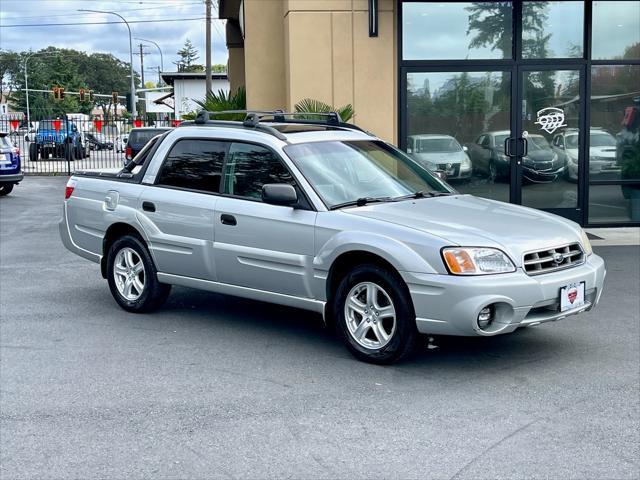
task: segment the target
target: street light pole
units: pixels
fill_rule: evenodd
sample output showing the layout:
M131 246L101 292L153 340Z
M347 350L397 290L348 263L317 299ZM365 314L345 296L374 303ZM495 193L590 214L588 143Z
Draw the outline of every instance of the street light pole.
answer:
M129 35L130 64L130 87L132 107L132 116L134 119L137 115L135 83L133 65L133 50L132 37L131 30L129 24L124 17L119 14L115 12L109 11L104 11L84 9L80 9L77 11L96 13L110 14L118 16L126 25L128 29ZM117 107L115 104L114 106L117 112Z
M161 49L159 45L154 41L137 37L135 37L136 40L140 40L141 41L150 43L155 45L157 48L159 52L161 61L161 67L162 71L164 71L163 54Z
M206 87L205 95L205 99L210 95L212 88L212 81L211 76L212 76L211 53L211 0L205 0L206 4L206 49L205 71L206 81L205 83Z

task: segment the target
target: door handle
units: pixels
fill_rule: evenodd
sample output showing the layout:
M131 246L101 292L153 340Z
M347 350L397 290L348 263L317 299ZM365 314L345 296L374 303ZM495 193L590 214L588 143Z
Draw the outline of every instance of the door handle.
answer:
M220 218L222 224L227 225L233 226L237 225L237 223L236 219L233 215L227 214L222 214Z
M145 201L142 203L142 207L144 211L153 212L157 211L156 210L155 204L151 202Z
M509 157L513 157L517 155L513 153L512 144L516 142L516 138L509 137L505 139L504 144L504 149L505 155Z
M523 145L522 152L522 157L527 156L528 152L528 139L526 138L522 138L518 140L521 140Z

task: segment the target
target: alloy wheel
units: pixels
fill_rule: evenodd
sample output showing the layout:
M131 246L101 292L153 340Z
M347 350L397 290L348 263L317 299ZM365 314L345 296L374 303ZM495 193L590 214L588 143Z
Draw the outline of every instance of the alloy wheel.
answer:
M347 328L350 335L360 346L369 349L379 349L387 345L392 339L396 329L396 312L390 296L383 288L373 282L361 282L354 286L347 295L344 310Z
M142 259L134 249L126 247L118 252L115 258L113 272L115 283L119 293L128 301L135 301L140 298L143 292L145 284L145 271Z

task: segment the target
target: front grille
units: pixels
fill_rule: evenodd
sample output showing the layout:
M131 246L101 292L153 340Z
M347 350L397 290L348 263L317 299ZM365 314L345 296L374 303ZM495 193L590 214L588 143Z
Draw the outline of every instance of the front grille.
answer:
M536 275L555 271L580 265L585 262L585 255L579 243L574 243L565 246L525 253L523 261L523 267L526 273L530 275Z

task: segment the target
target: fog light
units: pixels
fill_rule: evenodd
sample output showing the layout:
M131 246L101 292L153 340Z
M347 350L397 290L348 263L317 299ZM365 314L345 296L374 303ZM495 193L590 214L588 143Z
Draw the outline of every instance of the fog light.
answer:
M493 319L493 307L489 306L482 309L479 314L477 320L478 327L482 330L484 330L492 323Z

